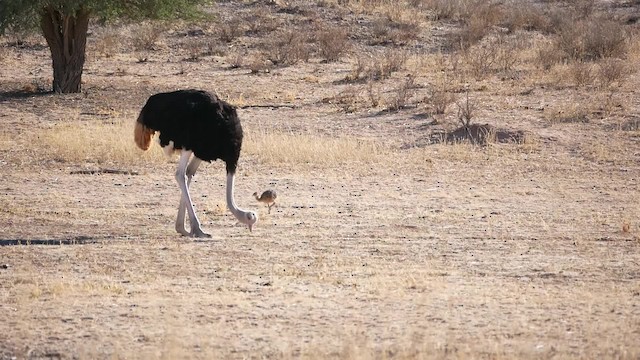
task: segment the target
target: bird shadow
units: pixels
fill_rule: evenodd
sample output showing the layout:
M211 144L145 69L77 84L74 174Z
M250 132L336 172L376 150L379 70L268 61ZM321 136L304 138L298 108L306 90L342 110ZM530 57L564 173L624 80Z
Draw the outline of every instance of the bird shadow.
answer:
M20 238L12 239L0 239L0 246L7 246L30 245L73 245L94 244L99 242L98 238L94 238L89 236L78 236L68 239L18 239Z

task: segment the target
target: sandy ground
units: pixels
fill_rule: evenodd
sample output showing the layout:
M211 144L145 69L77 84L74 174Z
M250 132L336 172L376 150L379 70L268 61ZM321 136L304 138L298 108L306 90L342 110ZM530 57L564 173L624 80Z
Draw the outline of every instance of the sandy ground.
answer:
M455 105L434 124L421 103L397 112L359 110L349 113L325 100L350 86L337 83L352 66L348 59L333 64L313 61L254 75L246 69L229 69L224 57L211 56L189 63L166 49L154 52L151 60L139 64L131 53L88 59L83 95L33 94L23 88L48 72L48 49L35 46L20 49L9 45L0 76L0 306L0 358L492 358L605 358L636 359L640 357L640 147L638 131L619 126L640 117L637 73L611 95L573 87L542 87L491 79L476 83L477 122L527 132L527 142L482 146L437 144L425 145L433 131L455 127ZM236 196L240 207L257 210L261 219L252 233L240 226L224 207L224 167L220 162L202 166L191 187L203 227L214 235L206 240L183 238L172 230L180 194L174 180L175 161L142 157L131 141L128 158L91 162L94 147L76 159L45 147L47 135L65 125L78 127L123 122L130 127L147 97L155 92L184 87L215 90L237 105L248 138L237 181ZM374 141L381 149L370 157L322 162L286 161L290 142L272 146L283 155L270 161L251 142L260 131L286 132L293 138L304 135ZM605 115L589 113L590 122L548 123L545 112L571 103L597 101L610 96L621 105ZM278 190L279 198L271 214L250 195L267 188ZM95 174L77 173L88 169L99 170ZM112 168L124 173L99 173Z

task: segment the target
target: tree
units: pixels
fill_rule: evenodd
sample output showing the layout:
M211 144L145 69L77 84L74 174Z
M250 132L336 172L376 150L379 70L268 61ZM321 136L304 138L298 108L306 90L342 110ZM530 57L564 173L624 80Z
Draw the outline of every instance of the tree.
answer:
M0 35L8 29L33 29L39 27L48 44L51 54L53 73L53 90L57 93L74 93L81 92L81 79L85 58L87 34L89 26L89 21L93 16L105 20L120 18L140 19L144 18L155 19L182 18L194 16L197 12L196 6L208 0L0 0Z

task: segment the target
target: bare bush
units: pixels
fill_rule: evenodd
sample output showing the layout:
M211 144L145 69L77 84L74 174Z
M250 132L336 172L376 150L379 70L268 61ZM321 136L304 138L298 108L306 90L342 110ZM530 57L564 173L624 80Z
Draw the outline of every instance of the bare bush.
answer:
M273 66L272 62L266 58L267 56L261 53L255 54L249 57L248 66L252 74L256 74L269 72Z
M592 84L594 79L592 67L590 63L580 61L576 61L570 64L569 71L574 82L576 86L584 86Z
M495 49L491 44L485 44L487 43L474 46L468 49L464 53L464 59L474 77L480 79L487 77L488 75L492 73L497 61Z
M150 51L155 50L157 43L161 36L164 32L166 28L164 25L158 24L144 24L139 26L133 30L133 35L131 39L132 45L134 50L139 52L142 51Z
M469 98L469 92L467 88L464 99L456 103L458 109L457 113L457 117L463 127L467 128L471 125L471 121L472 121L475 115L475 105Z
M401 70L404 66L407 60L407 55L405 52L391 49L392 50L387 50L376 60L377 70L373 73L373 78L380 78L382 79L390 77L394 72Z
M386 44L403 45L418 38L419 32L419 25L415 23L403 22L395 21L388 17L378 19L374 22L373 31L373 40L369 43L372 45Z
M388 78L394 73L402 69L407 61L407 56L406 52L390 49L381 53L374 55L368 53L360 55L356 57L356 62L350 74L346 77L345 81L377 80L380 80Z
M404 108L407 106L410 99L415 93L415 83L413 77L409 76L397 87L393 91L390 100L387 104L387 109L391 111L396 111Z
M567 0L570 6L578 17L583 18L588 18L593 14L595 10L596 4L595 0Z
M121 49L121 35L113 30L108 30L98 35L95 41L95 48L96 52L108 58L112 57L118 53Z
M518 30L537 31L547 32L551 31L552 25L548 15L544 12L542 8L536 4L527 2L519 2L517 3L511 3L511 6L503 6L503 16L501 22L501 26L506 27L511 32Z
M275 66L288 66L293 65L301 61L309 61L311 50L307 43L307 35L303 32L292 30L286 30L276 33L275 33L268 46L268 58Z
M368 99L372 108L377 108L380 104L380 90L374 87L374 86L373 82L369 82L367 85L367 91Z
M315 34L319 55L326 61L331 62L339 60L342 55L350 49L350 45L349 41L348 32L344 29L336 27L323 27Z
M260 6L255 9L248 15L244 17L244 22L248 27L248 33L254 35L264 35L272 32L278 29L279 25L280 25L276 17L273 16L268 8L269 7Z
M536 51L535 62L539 67L545 70L549 70L555 65L562 62L564 60L564 56L562 52L558 50L554 44L543 44L538 47Z
M223 42L228 43L243 35L245 31L243 27L244 22L240 19L236 18L233 18L229 20L217 25L215 32L218 39Z
M597 79L600 86L604 88L609 87L613 84L617 82L619 83L623 81L630 71L629 67L625 61L619 59L607 58L599 62L598 66L598 70L596 74Z
M367 73L369 66L370 60L368 54L359 54L355 59L355 63L352 68L350 72L345 79L347 81L358 81L367 78Z
M456 96L451 91L452 85L450 77L445 73L443 76L436 80L432 87L431 93L426 100L426 101L432 105L435 114L444 114L448 106L456 100Z
M470 14L467 18L462 28L451 36L449 40L449 46L455 49L466 49L482 40L491 31L492 27L500 23L503 15L500 6L491 2L477 1L468 6Z
M414 0L412 5L415 7L421 7L431 12L431 16L433 20L452 20L457 21L469 18L470 10L478 1L476 0Z
M556 46L558 50L562 52L566 58L581 60L592 60L609 57L623 57L627 51L627 35L623 25L612 20L600 18L591 18L589 19L563 25L559 30L556 41Z

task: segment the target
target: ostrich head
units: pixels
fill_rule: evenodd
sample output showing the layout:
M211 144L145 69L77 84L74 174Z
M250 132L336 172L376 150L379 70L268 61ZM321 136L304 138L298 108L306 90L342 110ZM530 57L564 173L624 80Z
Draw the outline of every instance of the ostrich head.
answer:
M245 211L238 219L240 222L248 226L248 227L251 233L252 230L252 226L258 221L258 217L256 213L252 211Z

